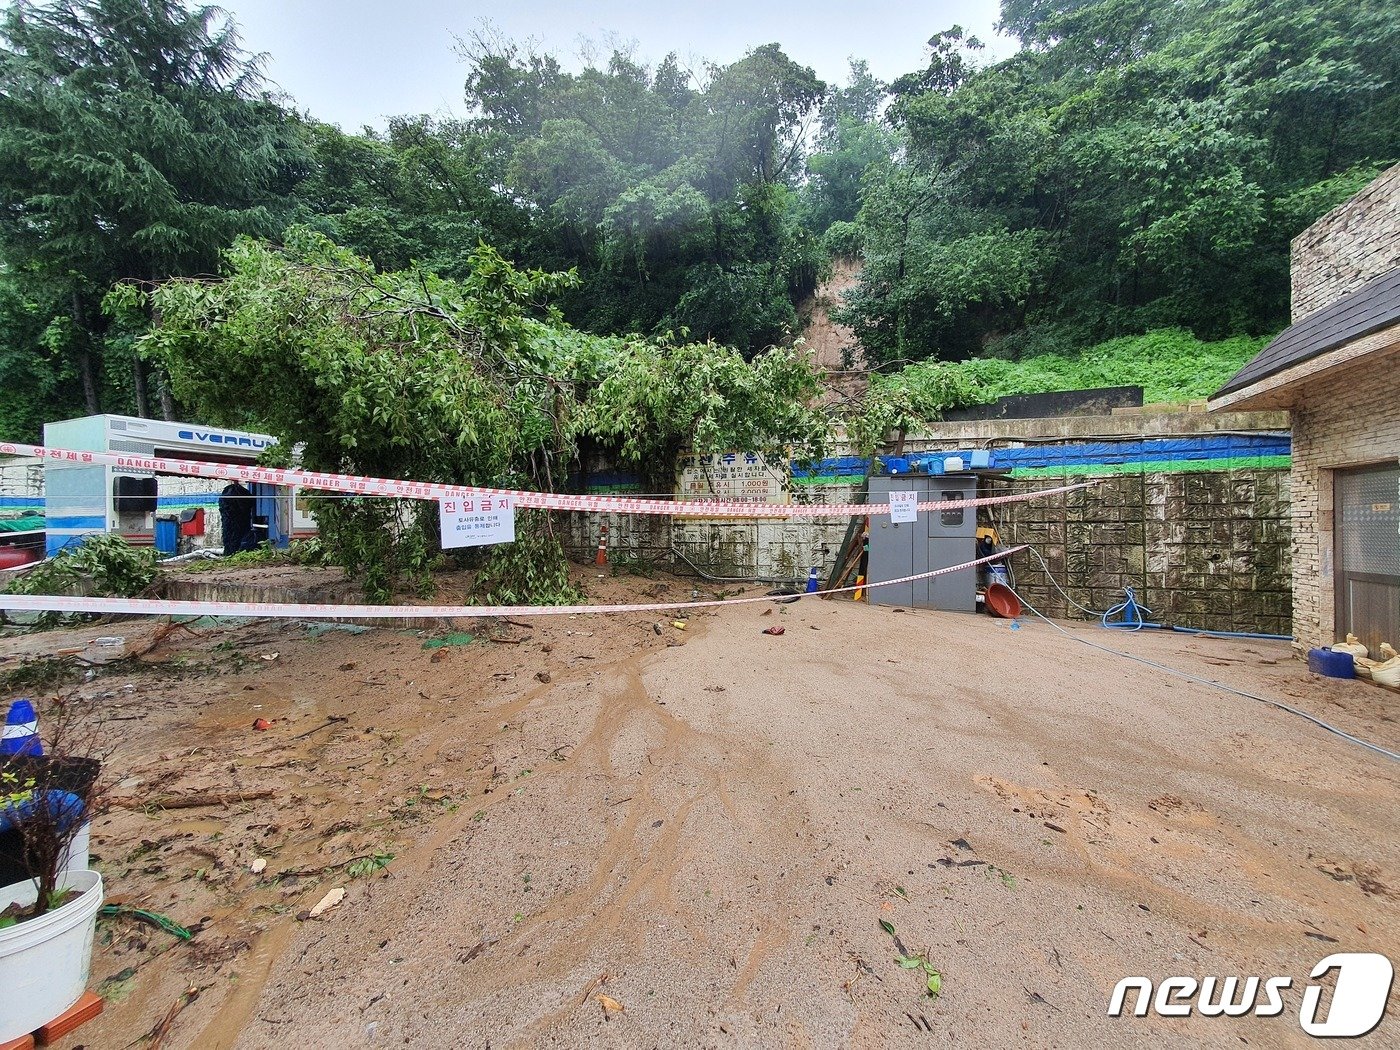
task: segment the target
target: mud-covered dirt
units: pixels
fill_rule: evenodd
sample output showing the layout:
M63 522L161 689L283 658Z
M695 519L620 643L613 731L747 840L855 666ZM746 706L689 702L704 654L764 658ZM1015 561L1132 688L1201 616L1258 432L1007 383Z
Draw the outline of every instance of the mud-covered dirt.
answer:
M757 1046L1018 1045L1304 1045L1297 1009L1311 966L1332 951L1395 951L1400 941L1400 767L1282 712L1080 644L1044 624L804 599L674 618L638 614L456 623L436 632L337 629L273 621L169 630L148 654L101 668L77 686L117 735L112 811L94 825L93 853L110 898L201 927L189 943L128 917L101 921L91 983L109 999L105 1012L60 1045L125 1048L153 1029L190 988L199 993L172 1022L167 1047ZM1075 635L1291 703L1387 747L1400 749L1400 694L1310 676L1286 644L1108 632L1076 624ZM1108 995L1122 976L1291 975L1280 1018L1107 1018ZM161 622L128 622L0 639L0 673L98 634L124 634L133 653L155 641ZM673 600L689 596L689 581L587 577L596 601ZM924 957L943 979L939 997L927 996L924 970L895 963ZM333 887L346 889L345 902L313 919L306 914ZM1398 993L1373 1041L1395 1044ZM225 804L167 809L190 794L222 794ZM471 644L423 647L455 631L475 634Z

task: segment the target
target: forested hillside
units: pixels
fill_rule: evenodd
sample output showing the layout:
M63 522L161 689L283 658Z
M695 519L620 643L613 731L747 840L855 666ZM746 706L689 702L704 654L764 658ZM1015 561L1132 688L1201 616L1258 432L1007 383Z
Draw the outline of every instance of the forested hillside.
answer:
M1001 23L1022 45L1009 60L985 64L978 43L952 28L930 39L927 65L884 85L855 57L846 84L828 85L779 43L759 42L738 62L692 66L620 52L586 64L483 33L462 44L464 121L404 114L381 131L348 131L320 123L271 91L223 13L173 0L57 0L10 4L0 30L0 437L37 438L42 421L92 411L195 413L148 340L152 300L103 304L114 285L218 274L237 235L282 242L294 226L315 231L389 274L410 269L468 283L484 258L500 257L522 273L576 271L572 279L537 283L536 320L600 336L639 334L663 346L715 344L749 358L801 335L796 309L839 255L861 263L860 283L837 313L860 341L853 358L892 374L911 362L970 362L953 373L926 363L904 386L939 394L913 403L912 413L1056 382L1137 381L1170 397L1201 396L1218 373L1286 323L1288 239L1400 157L1400 10L1379 0L1005 0Z

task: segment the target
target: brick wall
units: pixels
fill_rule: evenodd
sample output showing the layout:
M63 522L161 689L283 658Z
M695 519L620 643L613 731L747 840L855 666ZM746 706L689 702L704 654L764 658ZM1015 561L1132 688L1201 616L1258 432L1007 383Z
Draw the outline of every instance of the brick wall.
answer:
M1334 565L1333 470L1400 460L1400 350L1397 346L1386 360L1327 373L1326 377L1302 388L1296 400L1291 484L1293 499L1293 557L1294 627L1299 642L1306 647L1330 644L1336 640Z
M1291 242L1291 317L1294 322L1350 293L1369 280L1400 266L1400 164L1386 171L1354 197L1317 221Z

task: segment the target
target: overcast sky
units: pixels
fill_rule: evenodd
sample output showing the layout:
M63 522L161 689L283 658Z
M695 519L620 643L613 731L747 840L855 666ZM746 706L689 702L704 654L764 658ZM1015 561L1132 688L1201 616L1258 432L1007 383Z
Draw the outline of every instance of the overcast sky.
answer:
M1000 9L996 0L937 0L924 4L886 0L809 0L805 4L731 0L692 5L633 0L586 4L551 0L476 2L469 0L221 0L241 28L245 49L268 54L267 76L316 117L353 132L366 123L381 128L387 116L407 114L465 115L462 92L465 70L453 41L488 20L510 39L537 39L543 48L577 68L580 38L636 42L635 56L650 65L674 50L682 57L728 64L754 47L773 41L829 83L844 83L848 56L866 58L875 74L886 81L924 66L926 41L934 33L958 23L985 41L989 58L1006 57L1015 47L992 30Z

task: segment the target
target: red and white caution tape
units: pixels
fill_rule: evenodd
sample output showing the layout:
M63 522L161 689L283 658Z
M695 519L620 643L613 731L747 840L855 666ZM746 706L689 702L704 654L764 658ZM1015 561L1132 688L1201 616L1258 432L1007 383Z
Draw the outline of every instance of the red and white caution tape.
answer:
M215 463L117 453L105 453L0 442L0 455L24 456L77 465L108 465L135 471L185 475L225 481L235 480L375 497L399 497L429 500L452 499L478 499L494 502L499 508L511 502L518 508L677 516L781 519L786 518L843 517L889 514L889 504L799 504L785 505L723 501L646 499L621 496L579 495L407 481L240 464ZM1085 482L1016 494L960 500L919 502L919 512L1014 503L1086 488L1098 482Z
M0 609L11 611L47 611L78 613L192 616L245 616L323 620L332 619L447 618L462 617L512 617L661 612L775 601L772 595L744 598L683 601L667 603L557 606L379 605L198 601L88 597L57 595L16 595L0 593ZM894 579L813 592L812 597L885 587L971 569L1027 549L1025 544L973 561Z

